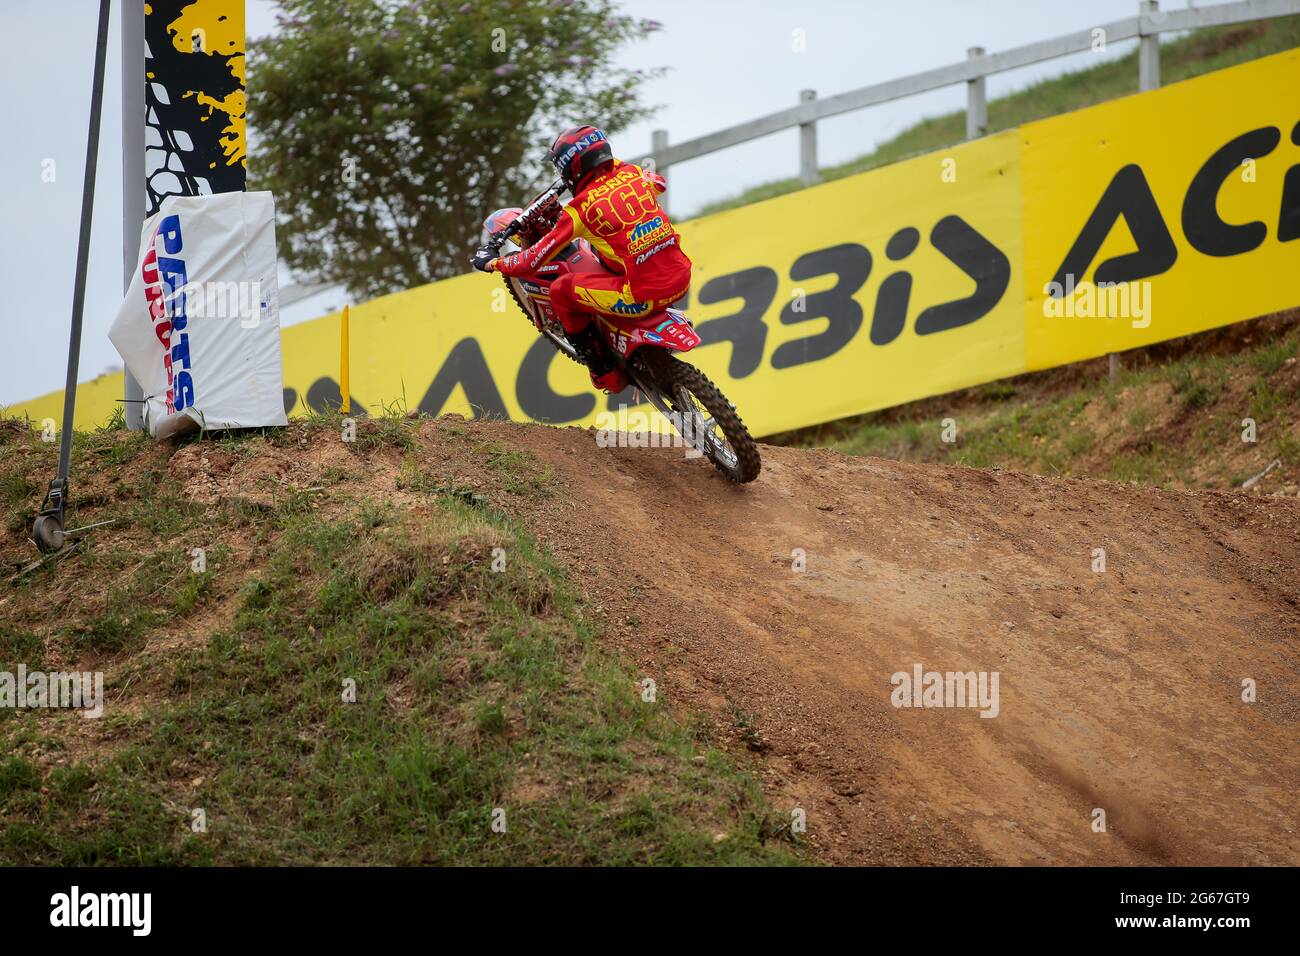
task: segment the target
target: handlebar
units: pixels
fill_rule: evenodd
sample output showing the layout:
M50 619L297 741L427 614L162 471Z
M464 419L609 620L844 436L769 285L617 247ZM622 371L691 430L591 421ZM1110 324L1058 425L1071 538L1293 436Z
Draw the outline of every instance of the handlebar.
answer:
M506 228L490 237L488 245L494 252L499 250L502 245L518 233L532 214L549 200L557 197L564 187L561 179L557 178L554 182L533 199L525 209Z

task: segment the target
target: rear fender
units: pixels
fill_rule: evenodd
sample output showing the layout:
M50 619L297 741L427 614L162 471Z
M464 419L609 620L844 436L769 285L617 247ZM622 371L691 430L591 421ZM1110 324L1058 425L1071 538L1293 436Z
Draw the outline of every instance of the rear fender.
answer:
M612 320L605 316L597 316L615 354L628 358L640 347L655 347L677 352L688 352L700 345L702 340L687 317L678 310L671 308L632 323L622 320Z

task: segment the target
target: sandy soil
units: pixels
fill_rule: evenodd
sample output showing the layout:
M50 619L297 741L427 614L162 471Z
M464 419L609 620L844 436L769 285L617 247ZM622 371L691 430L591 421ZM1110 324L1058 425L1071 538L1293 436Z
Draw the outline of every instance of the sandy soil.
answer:
M765 787L780 809L803 808L811 844L831 863L1300 864L1300 545L1300 501L1212 492L1165 492L1141 487L891 461L764 446L764 473L752 486L732 487L706 463L670 449L601 449L584 430L441 421L425 427L417 455L427 467L478 486L495 483L465 440L527 450L554 472L556 494L501 499L576 572L578 582L612 623L609 638L658 682L661 702L706 708L739 747L750 747ZM895 708L891 675L919 665L926 671L999 673L999 714L984 719L976 708ZM1241 699L1247 677L1258 687L1255 703ZM1094 572L1094 548L1105 549L1105 572ZM1105 812L1105 833L1094 830L1097 809ZM806 556L803 571L794 570L796 548Z
M809 844L828 862L872 864L1300 864L1300 499L1215 492L1181 492L763 446L764 472L751 486L733 487L707 463L672 449L599 448L592 432L448 418L419 424L414 452L386 446L359 454L323 431L286 448L265 446L247 458L204 443L157 449L127 467L170 470L195 502L270 501L295 489L328 513L339 493L417 510L430 507L426 492L402 487L401 473L412 466L445 485L468 486L520 518L569 568L606 625L604 636L658 684L658 700L683 715L702 708L725 743L747 755L778 810L804 810ZM975 707L893 707L891 676L919 665L925 671L998 673L998 716L984 719ZM498 451L527 451L552 478L541 494L529 476L509 482ZM82 479L81 500L110 498L130 477L89 468ZM72 579L46 601L99 600L109 581ZM257 560L251 548L235 541L230 566L249 571ZM0 552L16 559L30 546L11 534ZM1242 701L1244 679L1255 682L1257 701ZM1096 548L1105 549L1105 571L1093 571ZM1106 832L1093 831L1096 810L1105 811Z

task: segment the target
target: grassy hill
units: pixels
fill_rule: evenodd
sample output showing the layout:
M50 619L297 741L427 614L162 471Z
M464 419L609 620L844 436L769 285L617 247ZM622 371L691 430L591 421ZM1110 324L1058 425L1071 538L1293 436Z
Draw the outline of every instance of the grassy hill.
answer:
M1276 460L1281 463L1252 487L1252 493L1296 495L1300 486L1300 309L1123 354L1123 369L1116 383L1109 382L1104 358L1018 377L774 437L770 442L803 446L827 446L847 453L1143 483L1172 488L1236 488ZM1255 442L1243 441L1245 418L1255 421ZM943 441L946 419L956 424L955 442Z
M1039 82L1011 95L988 101L989 133L1138 92L1137 49L1128 55L1087 69ZM1300 46L1300 15L1202 30L1161 45L1160 64L1162 84L1171 83ZM820 169L822 181L834 180L956 144L965 140L965 114L961 110L922 120L865 155L845 163ZM697 215L706 215L800 190L803 186L796 177L755 186L736 196L705 205Z
M356 443L341 443L338 418L295 420L287 429L165 443L115 427L76 436L73 525L108 521L60 559L32 567L37 552L25 538L45 481L55 473L57 450L16 420L0 420L0 565L0 671L102 671L107 700L102 718L89 720L70 710L0 708L0 864L740 864L788 863L803 858L749 770L720 745L708 720L661 697L647 701L641 672L595 639L608 626L602 609L583 604L563 567L509 516L520 500L555 494L547 470L525 453L475 439L456 423L391 417L360 422Z

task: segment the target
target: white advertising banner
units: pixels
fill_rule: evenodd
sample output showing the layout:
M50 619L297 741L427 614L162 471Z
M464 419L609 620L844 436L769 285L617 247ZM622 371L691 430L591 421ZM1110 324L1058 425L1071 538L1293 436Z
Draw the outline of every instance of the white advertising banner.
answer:
M166 197L158 213L145 221L136 271L108 336L144 392L144 423L153 437L164 437L198 428L217 429L285 425L273 201L271 192L233 192L213 195Z

